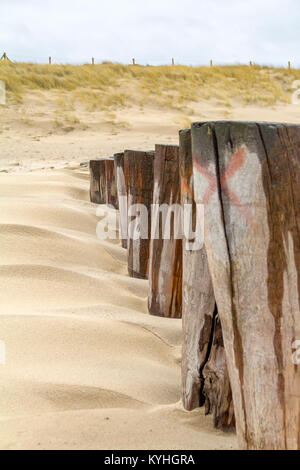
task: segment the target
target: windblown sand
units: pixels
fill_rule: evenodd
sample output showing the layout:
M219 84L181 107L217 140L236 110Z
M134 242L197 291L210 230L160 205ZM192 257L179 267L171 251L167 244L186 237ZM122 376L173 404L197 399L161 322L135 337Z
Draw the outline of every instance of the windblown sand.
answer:
M214 431L210 417L205 418L202 409L189 414L183 410L180 404L181 321L150 317L146 310L147 282L127 277L126 254L117 241L99 241L96 236L96 226L102 219L96 215L96 206L89 202L89 178L87 170L73 169L40 172L0 174L0 340L6 344L6 365L0 365L0 448L5 449L198 449L230 448L235 446L235 436Z
M0 367L0 448L5 449L229 449L237 447L235 434L225 434L214 429L211 417L205 417L203 409L189 413L182 409L180 397L181 321L152 317L147 314L147 281L129 279L127 274L126 253L117 241L100 241L96 235L97 224L104 221L96 213L97 207L89 202L89 177L87 169L79 166L80 162L130 147L152 149L155 143L177 143L178 124L165 114L165 121L161 124L160 113L150 113L142 126L143 116L136 116L132 128L137 130L115 132L91 130L60 135L43 135L43 129L20 127L12 112L7 116L1 115L0 124L8 126L1 136L0 154L0 339L6 345L6 363ZM298 106L289 108L233 110L231 118L285 120L298 121ZM206 118L222 118L211 110L207 109Z

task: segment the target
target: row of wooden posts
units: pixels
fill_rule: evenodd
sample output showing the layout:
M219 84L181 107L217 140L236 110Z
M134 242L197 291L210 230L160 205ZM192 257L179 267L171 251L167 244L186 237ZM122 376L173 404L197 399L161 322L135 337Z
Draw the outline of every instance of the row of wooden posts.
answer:
M290 72L291 68L291 63L292 62L288 61L288 69ZM132 58L132 65L136 65L136 59L134 58ZM92 65L95 65L95 59L93 56L91 60ZM254 66L254 64L251 60L249 63L250 68ZM171 62L173 67L175 64L175 60L173 57ZM52 62L52 57L49 57L49 63L51 66ZM210 66L213 67L213 60L210 60Z
M4 52L0 60L5 60L10 61L10 60L7 56L6 52ZM291 63L292 62L288 61L288 69L290 72L291 68ZM136 59L134 58L132 58L132 65L136 65ZM95 65L95 59L93 56L91 60L92 65ZM52 58L53 57L49 56L49 65L53 64L52 63ZM254 64L251 60L249 63L250 68L254 66ZM172 66L176 65L175 64L175 60L176 59L172 58ZM212 68L213 64L213 60L210 60L210 65Z
M156 145L155 151L141 151L127 150L108 159L90 161L91 189L91 201L100 204L110 204L119 209L122 246L128 250L128 271L130 276L149 280L149 293L148 304L150 314L183 319L182 390L183 406L189 411L204 405L207 413L213 413L215 427L225 430L236 427L240 449L300 449L300 365L293 359L293 346L300 336L300 126L283 124L234 122L193 123L190 129L179 132L179 146ZM151 204L192 204L194 225L198 204L204 205L204 245L197 250L190 250L186 239L151 239ZM139 203L148 208L149 238L134 240L127 236L127 227L131 221L130 206ZM125 197L127 204L118 204Z

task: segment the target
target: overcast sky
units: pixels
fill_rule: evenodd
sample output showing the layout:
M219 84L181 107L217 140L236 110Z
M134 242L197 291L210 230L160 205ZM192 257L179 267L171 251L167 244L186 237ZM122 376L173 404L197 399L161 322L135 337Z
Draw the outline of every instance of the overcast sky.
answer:
M50 54L57 63L79 63L88 62L93 55L98 63L105 60L129 63L134 56L140 64L159 64L170 63L173 56L178 64L207 64L211 58L217 63L247 63L251 60L258 63L279 65L284 64L290 59L295 66L300 66L300 0L127 0L0 0L0 51L6 51L11 60L46 62Z

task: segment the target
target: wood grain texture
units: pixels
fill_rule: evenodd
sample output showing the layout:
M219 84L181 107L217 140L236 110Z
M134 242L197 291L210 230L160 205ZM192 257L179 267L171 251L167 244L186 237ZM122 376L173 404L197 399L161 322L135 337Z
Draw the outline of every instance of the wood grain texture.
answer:
M299 286L300 250L300 126L264 123L219 122L205 124L198 123L192 124L192 142L195 200L205 205L205 243L215 296L222 326L227 362L232 390L239 444L242 449L300 449L300 367L292 362L292 345L300 336Z
M105 192L106 183L103 187L103 178L105 181L105 164L104 160L92 160L89 162L90 178L90 198L91 202L98 204L106 204L106 190Z
M205 404L206 414L214 414L214 423L216 428L226 430L234 428L234 421L232 397L224 349L220 347L223 342L221 324L216 322L217 311L211 276L209 270L205 246L196 239L196 219L197 215L194 195L192 150L191 145L191 130L185 130L179 132L180 149L181 201L183 206L192 205L192 223L187 224L189 231L184 230L183 245L183 306L182 310L183 326L182 381L182 394L183 406L189 411Z
M124 156L124 171L127 194L128 194L128 239L127 243L128 257L128 272L131 277L144 279L148 278L149 249L151 233L151 207L153 196L153 172L154 152L149 151L147 152L142 151L126 150ZM140 215L143 207L146 212L146 218L143 224L140 224ZM135 226L136 237L132 237L131 230ZM133 210L137 205L141 205L139 210Z
M181 234L179 239L176 239L176 222L181 233L180 201L179 149L179 146L156 145L155 149L154 168L154 180L153 203L158 209L165 205L166 209L171 211L174 204L180 218L170 214L170 230L167 229L167 221L166 219L165 231L160 221L159 211L157 209L156 217L152 211L152 235L150 243L149 276L149 288L148 305L149 313L153 315L174 318L181 318L182 314L182 243ZM157 232L157 238L153 235Z
M215 302L211 278L209 271L205 247L198 245L191 233L188 237L184 232L183 241L182 308L183 332L182 373L182 398L185 409L192 410L204 404L203 388L204 384L202 372L207 360L211 343ZM191 146L191 130L184 130L179 133L180 149L179 155L180 159L181 201L182 207L191 203L193 210L193 219L192 230L195 231L196 219L196 210L194 197L193 176L193 166Z
M106 204L112 206L116 209L118 209L118 201L117 188L115 176L115 171L114 158L112 157L105 160L105 164L106 186Z
M203 369L204 386L203 391L205 399L205 411L206 415L211 414L213 415L214 425L216 429L220 429L226 431L235 429L235 421L234 410L231 387L228 373L221 324L219 316L217 314L214 319L213 330L213 337L209 357Z
M127 250L127 195L125 179L124 170L124 153L118 153L114 155L115 174L118 200L119 214L120 236L122 247Z

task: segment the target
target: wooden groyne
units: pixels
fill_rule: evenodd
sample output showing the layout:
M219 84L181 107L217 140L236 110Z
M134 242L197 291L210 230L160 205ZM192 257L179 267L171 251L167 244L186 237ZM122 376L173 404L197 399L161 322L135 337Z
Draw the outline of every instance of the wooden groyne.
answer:
M128 150L114 158L116 192L120 213L121 240L128 253L128 271L130 276L149 280L148 306L151 314L174 318L182 317L183 333L182 366L182 404L188 411L204 405L206 414L212 414L215 427L224 430L236 429L240 449L300 450L300 353L300 293L300 125L220 121L193 123L190 129L179 132L179 146L157 145L154 153ZM100 163L91 163L91 199L101 200L103 171ZM171 212L170 234L165 237L164 226L160 226L163 205ZM172 208L177 204L182 208L179 220ZM181 230L181 237L177 237L178 226Z

